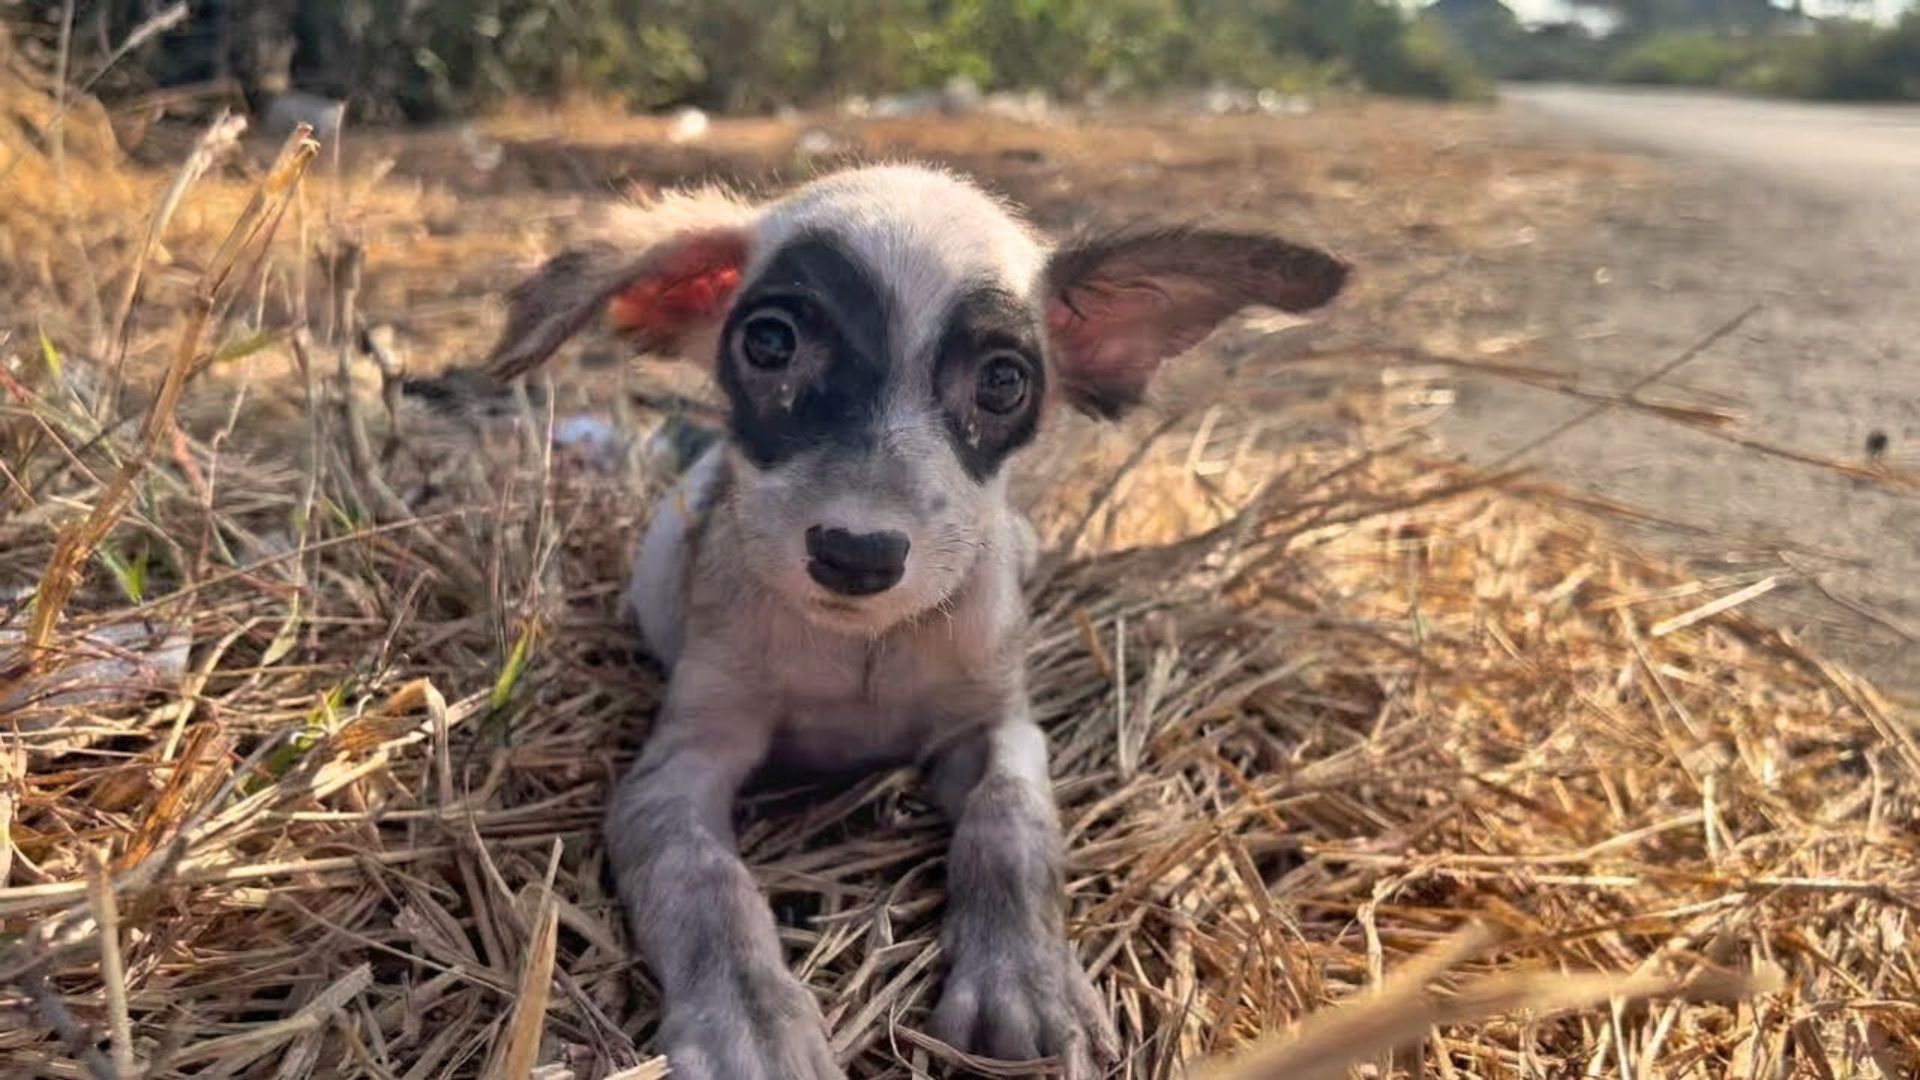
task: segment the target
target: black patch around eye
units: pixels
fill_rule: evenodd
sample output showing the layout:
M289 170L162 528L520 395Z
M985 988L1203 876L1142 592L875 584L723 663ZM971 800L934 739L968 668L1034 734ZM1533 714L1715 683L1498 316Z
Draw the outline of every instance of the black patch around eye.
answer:
M753 464L764 469L808 448L825 444L864 445L871 440L887 378L890 299L866 267L831 234L809 233L778 249L734 304L720 337L717 378L730 403L729 430ZM787 323L794 335L787 363L768 362L785 346L762 321Z
M1032 440L1036 432L1047 378L1041 357L1038 316L1030 305L1013 293L999 286L983 285L963 294L950 309L939 343L935 365L934 392L947 422L949 438L963 467L976 482L984 482L995 475L1008 456Z

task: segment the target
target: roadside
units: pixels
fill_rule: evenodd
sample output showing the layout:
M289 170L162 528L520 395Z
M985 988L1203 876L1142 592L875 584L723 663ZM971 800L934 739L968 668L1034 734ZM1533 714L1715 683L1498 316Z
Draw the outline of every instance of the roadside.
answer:
M1577 376L1585 386L1618 391L1675 359L1750 306L1754 315L1645 396L1737 410L1736 435L1820 459L1911 474L1920 469L1919 310L1910 301L1920 262L1910 231L1920 216L1920 108L1831 109L1713 97L1552 88L1514 93L1498 118L1504 137L1535 147L1629 147L1661 170L1664 185L1623 191L1600 206L1589 228L1550 244L1517 245L1483 254L1480 271L1505 284L1500 313L1524 342L1525 360ZM1636 413L1614 411L1565 432L1523 457L1546 475L1681 524L1654 531L1706 571L1723 573L1722 595L1776 579L1752 607L1905 692L1920 689L1920 491L1774 457L1717 436ZM1440 429L1447 441L1477 460L1502 459L1580 414L1586 405L1511 386L1468 382Z

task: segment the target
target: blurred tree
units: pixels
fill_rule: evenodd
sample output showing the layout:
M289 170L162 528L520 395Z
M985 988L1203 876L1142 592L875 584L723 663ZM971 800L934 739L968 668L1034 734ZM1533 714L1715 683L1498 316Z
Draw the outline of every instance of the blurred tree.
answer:
M1526 32L1517 15L1501 0L1436 0L1421 12L1422 21L1431 25L1486 71L1504 74L1506 66L1514 61L1524 49Z
M1251 87L1349 82L1389 92L1452 97L1481 88L1472 71L1439 38L1415 25L1395 0L335 0L194 0L188 24L139 55L129 71L152 84L234 75L254 100L288 86L354 99L358 116L423 119L476 109L507 95L556 96L580 89L615 93L644 108L688 101L728 109L747 109L932 86L962 74L987 87L1042 87L1069 94L1229 82ZM125 38L162 0L77 0L90 48ZM61 13L62 0L16 0L42 31Z
M1622 34L1633 37L1662 33L1706 31L1719 34L1764 32L1792 19L1796 9L1773 4L1772 0L1572 0L1575 6L1602 11L1617 19Z

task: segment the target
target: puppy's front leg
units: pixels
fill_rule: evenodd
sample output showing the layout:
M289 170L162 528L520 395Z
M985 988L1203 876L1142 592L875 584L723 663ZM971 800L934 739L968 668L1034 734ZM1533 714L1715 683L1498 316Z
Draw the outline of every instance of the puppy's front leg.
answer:
M658 1038L677 1080L840 1080L844 1076L830 1050L817 1001L785 966L770 910L738 856L730 812L736 792L767 751L766 732L742 725L737 716L716 716L709 701L696 711L684 707L689 695L677 678L658 730L641 759L617 789L606 820L610 855L634 938L661 987L664 1011Z
M1022 708L1016 716L949 749L935 761L931 780L934 797L957 822L948 860L948 909L942 940L952 967L932 1021L935 1033L949 1043L1000 1059L1017 1060L1059 1055L1068 1080L1085 1080L1118 1058L1118 1042L1110 1018L1065 939L1062 843L1049 783L1045 740Z

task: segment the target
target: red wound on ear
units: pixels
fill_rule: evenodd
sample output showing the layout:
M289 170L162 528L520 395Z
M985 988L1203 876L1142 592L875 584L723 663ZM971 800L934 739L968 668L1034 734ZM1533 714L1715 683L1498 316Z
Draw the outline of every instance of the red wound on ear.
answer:
M648 342L670 343L676 341L694 325L718 317L739 287L747 250L744 236L728 231L691 238L667 255L657 271L641 277L612 298L607 309L614 328Z

